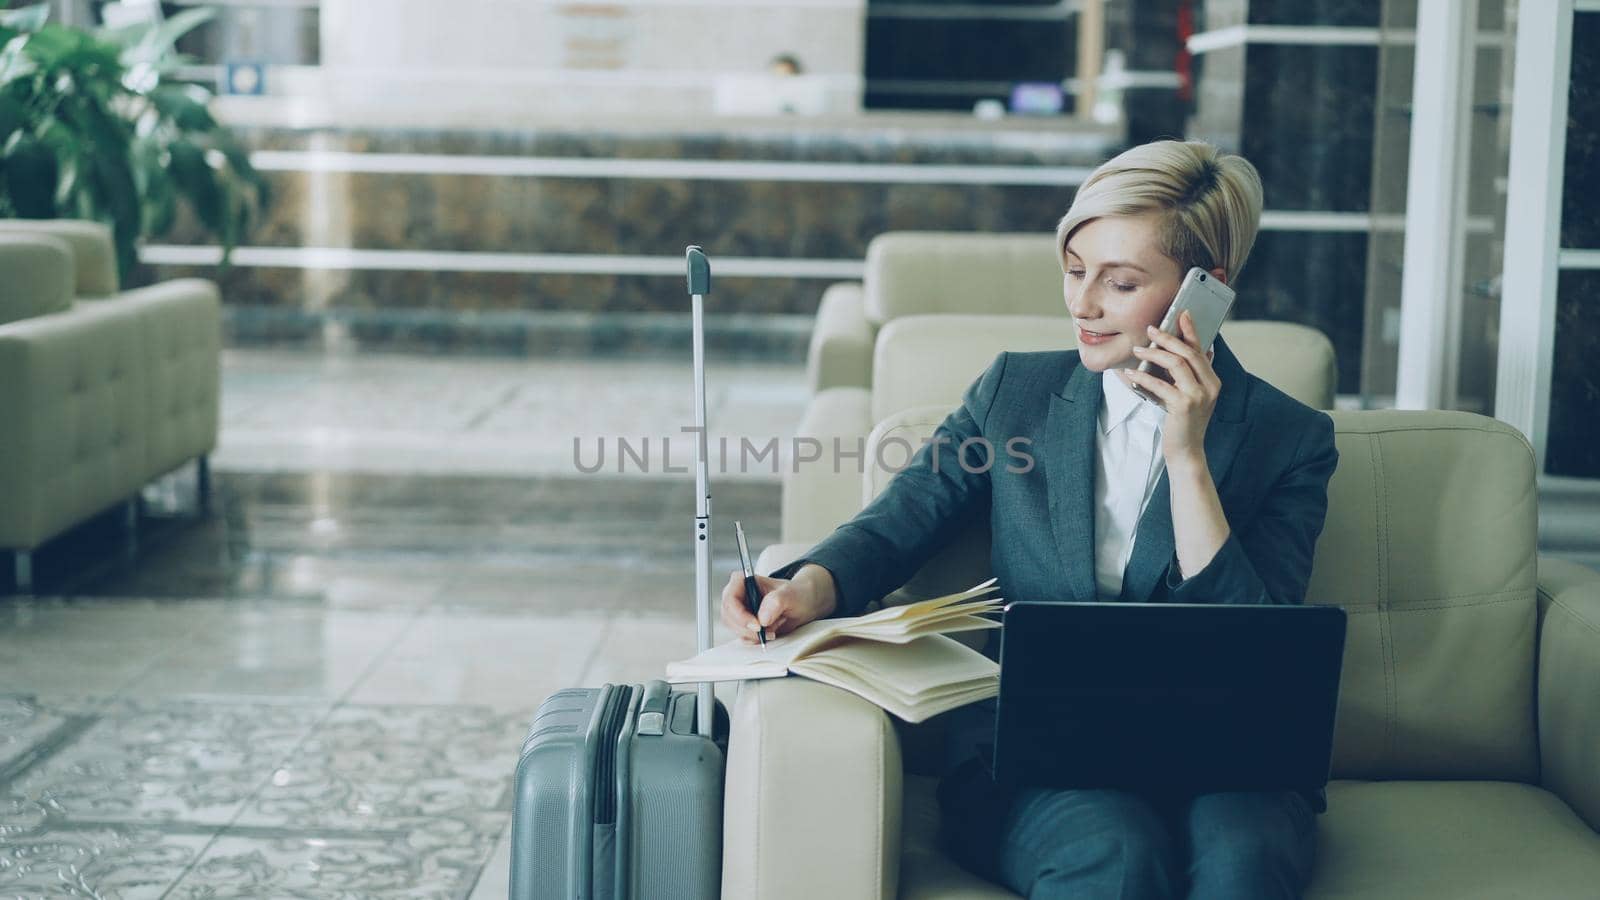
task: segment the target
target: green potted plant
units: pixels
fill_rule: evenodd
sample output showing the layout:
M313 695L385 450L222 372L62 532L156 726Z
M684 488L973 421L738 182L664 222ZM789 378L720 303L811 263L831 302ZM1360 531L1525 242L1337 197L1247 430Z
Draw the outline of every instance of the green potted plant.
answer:
M267 200L267 183L251 165L243 145L209 113L210 89L176 78L178 67L190 61L175 51L174 41L215 14L211 9L191 9L162 22L87 31L48 22L49 6L45 3L0 12L0 217L35 218L69 217L103 221L111 226L124 280L136 264L139 238L162 233L171 226L181 201L189 206L200 223L217 237L227 258Z

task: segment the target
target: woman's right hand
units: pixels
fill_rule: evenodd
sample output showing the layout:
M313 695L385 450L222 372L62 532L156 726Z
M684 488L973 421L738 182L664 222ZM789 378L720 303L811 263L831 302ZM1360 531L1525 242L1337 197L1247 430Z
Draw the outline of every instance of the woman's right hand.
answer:
M741 571L733 571L722 593L721 621L744 642L754 643L759 640L757 623L765 627L768 639L780 636L814 620L830 615L837 606L831 573L819 566L807 565L801 568L791 580L776 579L757 574L756 578L762 597L758 616L752 615L746 602L744 577Z

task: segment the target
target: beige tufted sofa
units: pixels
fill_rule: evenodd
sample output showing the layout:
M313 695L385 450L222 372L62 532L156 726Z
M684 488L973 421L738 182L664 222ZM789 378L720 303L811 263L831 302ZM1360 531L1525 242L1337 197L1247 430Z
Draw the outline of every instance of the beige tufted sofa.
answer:
M835 285L823 296L808 358L808 378L814 392L796 430L796 464L785 468L782 478L781 539L784 543L815 542L862 508L861 464L848 460L836 467L835 460L856 451L879 424L895 413L931 405L940 419L999 352L1075 348L1075 330L1061 299L1062 276L1051 235L896 232L879 236L870 244L864 283ZM1226 340L1247 369L1316 409L1333 407L1336 384L1334 348L1321 331L1292 323L1233 320L1223 328Z
M1340 457L1307 602L1345 607L1349 623L1327 813L1319 817L1318 857L1307 898L1559 898L1600 896L1600 590L1600 573L1537 554L1537 497L1533 453L1522 435L1496 420L1461 412L1333 411ZM908 728L850 693L795 678L743 684L733 711L726 788L723 897L1004 898L1014 895L957 867L937 845L936 780L921 751L937 744L938 719ZM887 601L893 603L974 583L987 572L987 528L972 528ZM931 433L952 402L893 412L873 433L917 439ZM768 572L805 552L807 542L769 547L757 567ZM891 475L874 467L863 483L868 497L881 490Z
M206 483L205 458L215 447L218 430L220 337L220 301L213 283L183 279L120 292L110 234L104 226L90 222L0 220L0 424L0 550L12 552L15 584L25 594L31 587L31 552L69 527L135 496L144 484L192 460L200 463L202 492Z

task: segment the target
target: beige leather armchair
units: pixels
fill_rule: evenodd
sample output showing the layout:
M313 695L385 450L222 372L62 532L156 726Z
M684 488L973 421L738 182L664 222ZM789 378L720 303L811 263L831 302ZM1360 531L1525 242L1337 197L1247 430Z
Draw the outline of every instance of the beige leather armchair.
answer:
M32 551L78 522L136 496L142 485L190 461L199 461L202 494L207 484L205 461L217 440L220 378L220 301L214 284L191 278L120 292L109 229L90 221L0 221L0 551L11 551L14 583L24 594L30 589Z
M1307 602L1342 606L1350 616L1326 815L1319 816L1319 844L1309 898L1595 897L1600 875L1600 573L1538 555L1534 456L1522 435L1496 420L1461 412L1333 411L1340 455ZM928 724L906 728L863 700L828 686L795 678L745 684L733 711L726 798L724 897L997 898L1014 896L957 868L936 845L935 779L906 764ZM964 585L984 572L986 548L953 546L918 578L945 567L927 590ZM913 434L931 432L934 417L910 415L886 425ZM767 572L806 547L768 548L759 565ZM957 542L983 541L976 531Z

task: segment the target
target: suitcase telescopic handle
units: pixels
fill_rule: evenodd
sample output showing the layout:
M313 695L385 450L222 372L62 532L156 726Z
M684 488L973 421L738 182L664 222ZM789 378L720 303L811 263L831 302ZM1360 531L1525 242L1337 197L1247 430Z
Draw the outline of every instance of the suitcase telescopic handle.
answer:
M711 273L708 259L701 248L696 245L691 245L686 248L686 257L688 281L688 294L693 295L706 295L711 293Z
M709 539L712 532L712 509L709 488L709 454L707 438L703 313L704 299L711 289L711 265L700 247L691 245L686 248L687 287L691 298L692 339L694 368L694 404L697 448L695 472L696 482L696 511L694 525L695 551L695 600L697 652L704 652L711 647L713 636L711 560ZM714 727L713 707L714 697L711 682L701 682L697 688L696 723L698 733L710 738Z

